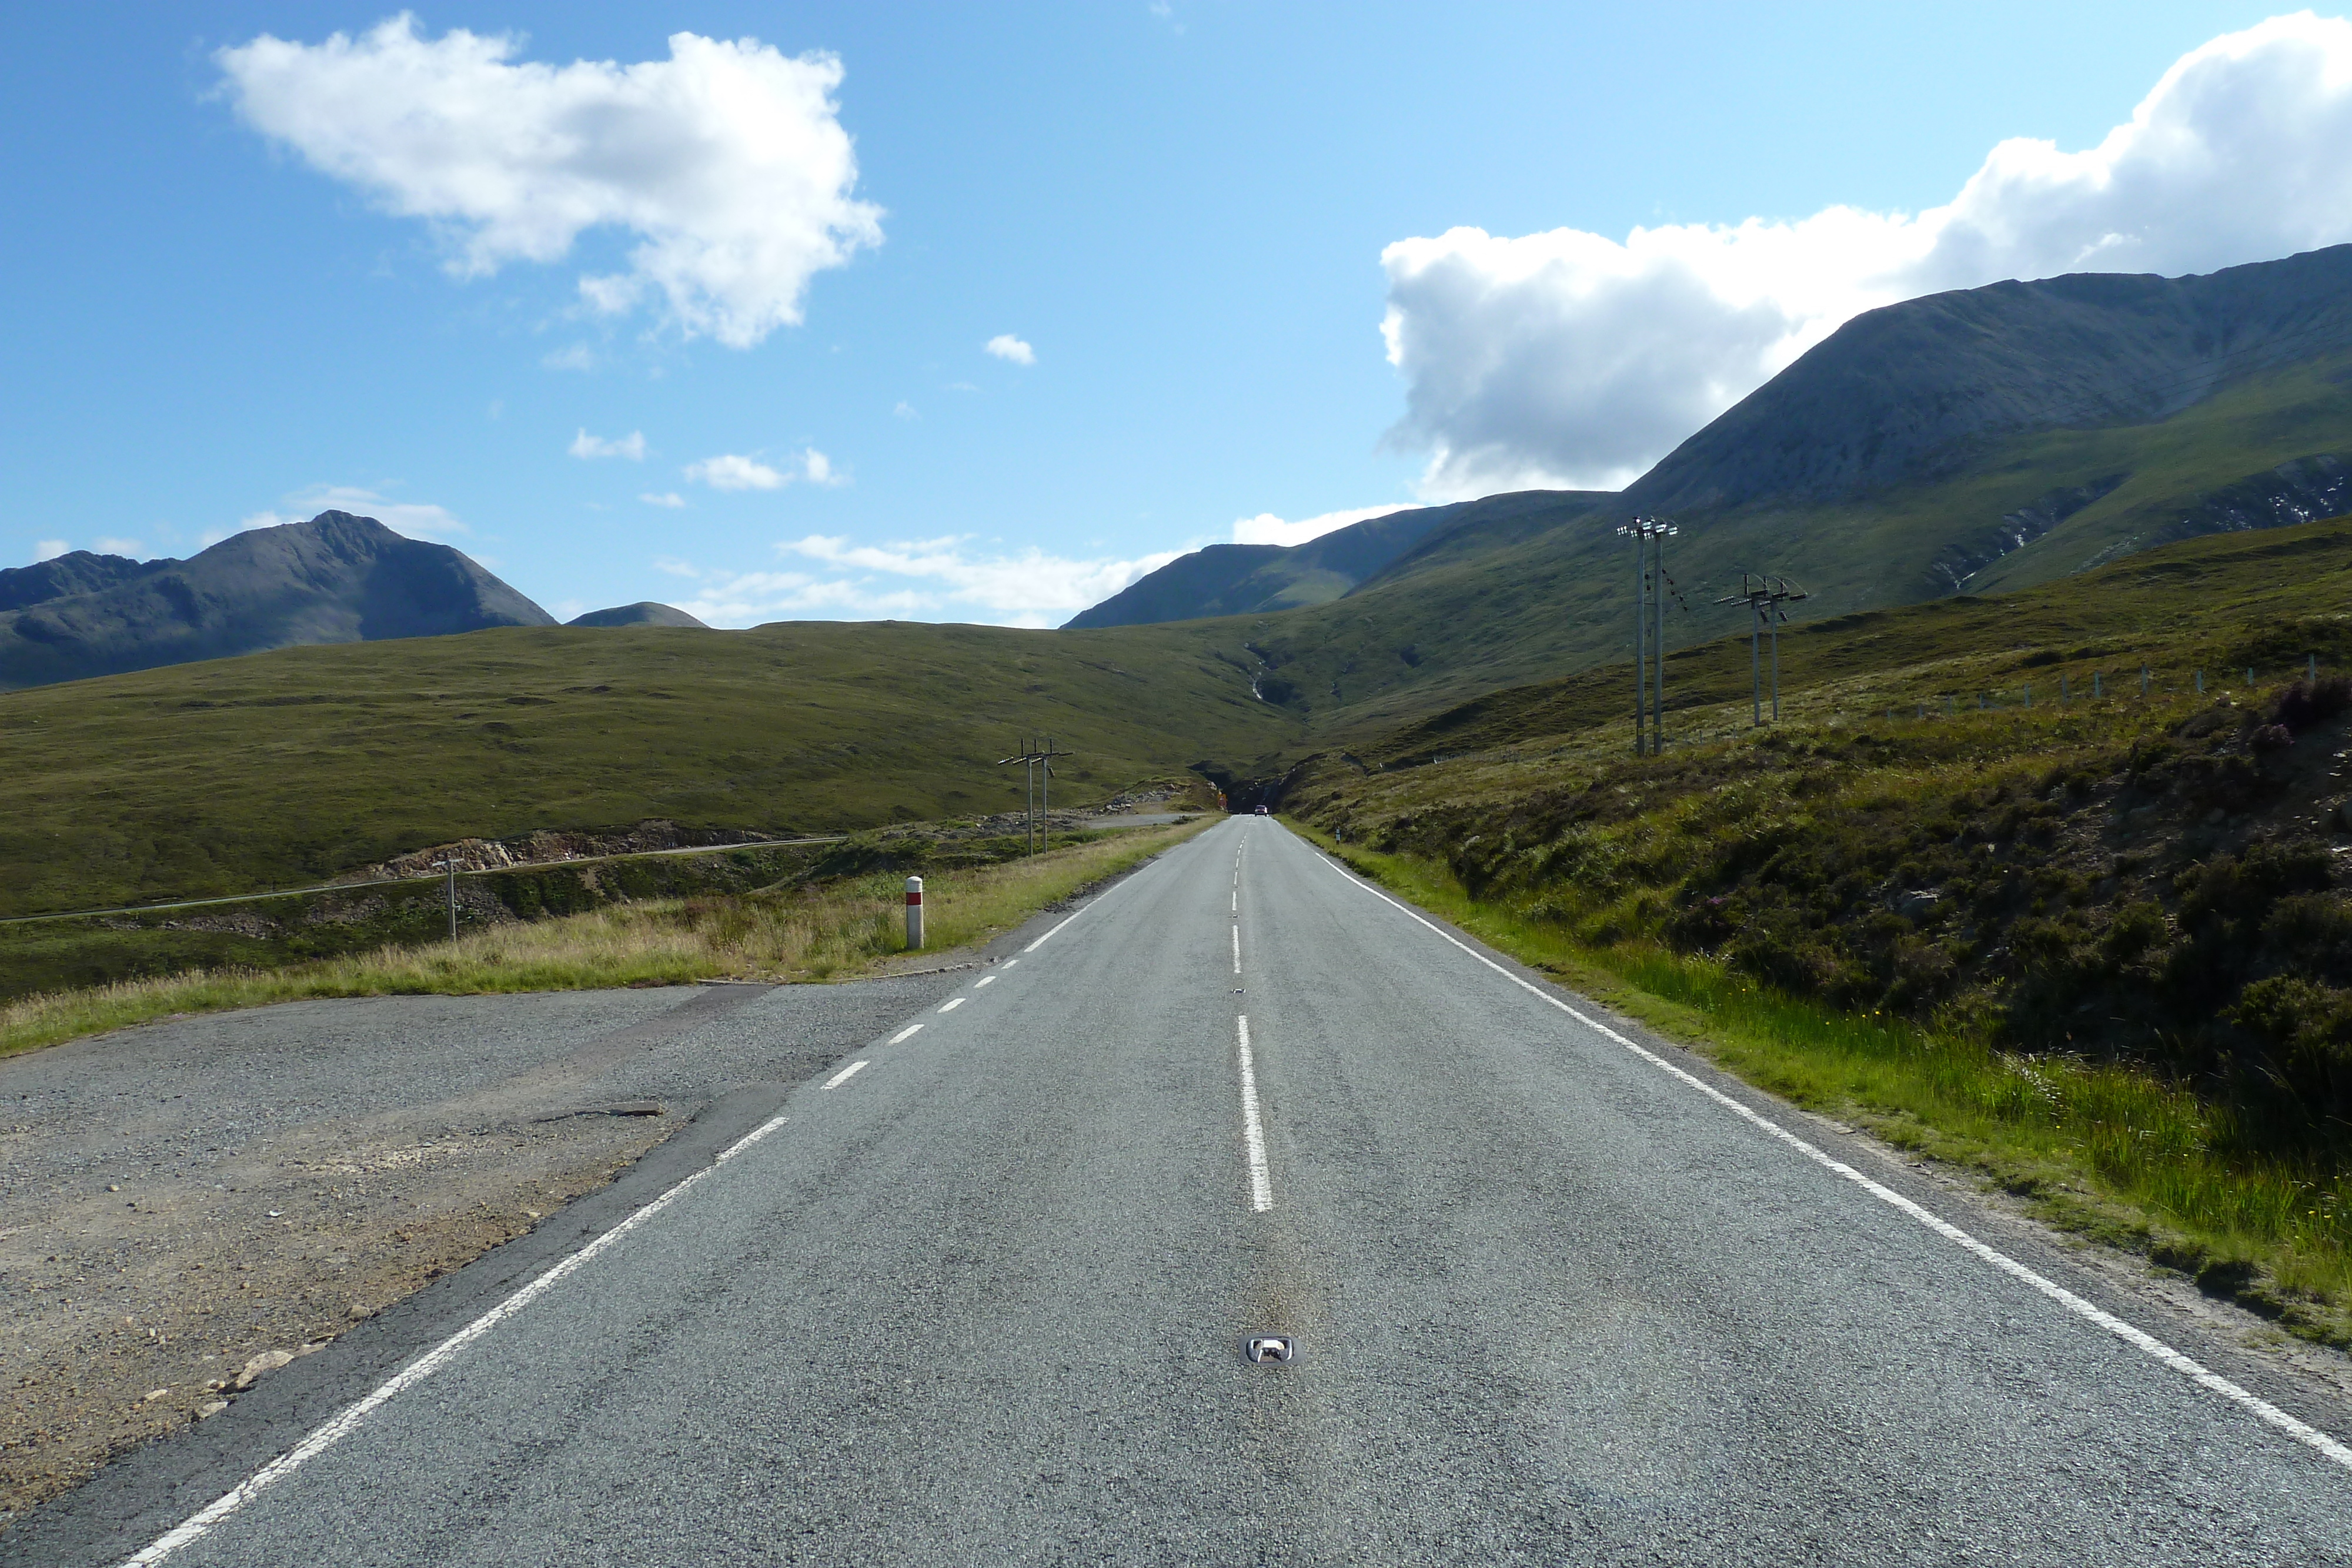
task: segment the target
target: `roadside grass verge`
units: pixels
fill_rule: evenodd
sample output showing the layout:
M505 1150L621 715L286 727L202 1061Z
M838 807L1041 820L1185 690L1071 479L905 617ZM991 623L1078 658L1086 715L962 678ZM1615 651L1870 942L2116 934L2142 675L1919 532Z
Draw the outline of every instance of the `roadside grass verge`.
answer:
M2129 1067L2004 1052L1977 1040L1884 1016L1856 1015L1780 992L1705 958L1680 955L1649 941L1589 944L1554 917L1470 897L1451 873L1414 856L1361 850L1293 821L1288 825L1407 899L1574 988L1698 1050L1729 1072L1810 1110L1864 1128L1895 1145L1973 1172L2059 1229L2140 1253L2317 1343L2352 1347L2352 1200L2343 1173L2235 1151L2216 1111L2153 1075Z
M418 994L475 994L683 984L722 977L789 982L855 978L908 966L903 946L903 877L895 871L739 894L700 895L612 904L577 915L495 925L449 941L385 947L273 969L207 969L28 997L0 1007L0 1058L167 1016L247 1008L296 999ZM927 959L973 946L1205 830L1215 819L1205 815L1160 828L1130 830L1019 861L926 873Z

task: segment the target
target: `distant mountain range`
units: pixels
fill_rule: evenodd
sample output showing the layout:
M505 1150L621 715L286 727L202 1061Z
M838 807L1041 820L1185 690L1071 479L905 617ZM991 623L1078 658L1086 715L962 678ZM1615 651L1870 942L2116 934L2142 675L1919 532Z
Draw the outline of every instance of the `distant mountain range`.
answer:
M17 688L295 645L422 637L500 626L552 626L553 617L454 548L402 537L374 519L330 509L302 523L241 532L188 559L145 561L79 550L27 568L0 570L0 688Z
M1390 514L1297 547L1213 547L1181 559L1071 621L1070 627L1191 621L1259 672L1259 690L1322 725L1384 723L1502 685L1559 674L1629 653L1631 553L1614 528L1635 512L1670 515L1682 528L1668 558L1680 594L1669 641L1697 642L1727 631L1742 612L1714 606L1746 570L1788 573L1811 592L1801 613L1815 616L2046 580L2194 534L2300 521L2352 510L2352 246L2195 277L2082 275L1932 295L1863 314L1691 438L1622 493L1533 492Z

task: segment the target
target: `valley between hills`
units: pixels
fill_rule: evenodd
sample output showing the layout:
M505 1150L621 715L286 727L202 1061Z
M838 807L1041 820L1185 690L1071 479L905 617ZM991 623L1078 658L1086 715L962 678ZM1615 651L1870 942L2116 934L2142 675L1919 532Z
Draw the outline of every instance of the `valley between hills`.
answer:
M334 1076L300 1008L321 998L436 992L450 999L392 1108L366 1116L323 1088L289 1113L267 1086L157 1123L205 1159L129 1200L82 1199L84 1244L23 1260L47 1303L25 1333L91 1372L22 1405L6 1426L0 1514L51 1498L129 1446L211 1417L251 1385L668 1145L665 1094L701 1104L740 1048L740 998L823 991L789 981L877 978L809 1007L808 1072L824 1071L892 1007L927 1005L1034 915L1194 836L1226 810L1271 809L1357 872L1739 1075L2056 1235L2100 1241L2317 1386L2338 1386L2352 1321L2352 247L2197 279L2069 278L1916 300L1853 321L1621 494L1528 492L1385 515L1291 549L1211 546L1051 631L888 622L711 630L656 603L553 620L464 556L341 513L229 541L184 563L72 558L0 575L1 759L16 802L0 833L0 1056L80 1040L66 1076L119 1066L146 1096L174 1070L122 1026L221 1013L277 1021L227 1033L323 1085ZM498 993L579 993L621 1046L548 1058L530 1084L431 1092ZM1664 754L1633 754L1627 517L1673 516ZM1777 638L1779 720L1759 725L1761 654L1723 591L1761 570L1805 587ZM1057 849L1031 857L1017 752L1034 736L1055 740ZM43 1169L96 1170L121 1151L44 1119L11 1135ZM452 915L431 881L268 896L456 855L468 866ZM931 883L936 956L898 953L899 880ZM752 982L677 1009L619 999L698 980ZM60 912L252 894L230 905L29 921ZM256 1165L223 1115L270 1147L341 1151ZM86 1322L90 1281L123 1311L121 1334ZM639 1039L676 1072L622 1070ZM289 1205L313 1218L308 1242L278 1234Z

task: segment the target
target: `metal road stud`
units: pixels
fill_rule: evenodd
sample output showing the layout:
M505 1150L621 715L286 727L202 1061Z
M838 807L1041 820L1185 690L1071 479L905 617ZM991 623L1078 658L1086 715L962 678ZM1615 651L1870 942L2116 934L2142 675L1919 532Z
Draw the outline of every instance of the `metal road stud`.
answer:
M1288 1364L1296 1358L1296 1342L1288 1335L1254 1335L1245 1340L1244 1348L1245 1358L1254 1364Z

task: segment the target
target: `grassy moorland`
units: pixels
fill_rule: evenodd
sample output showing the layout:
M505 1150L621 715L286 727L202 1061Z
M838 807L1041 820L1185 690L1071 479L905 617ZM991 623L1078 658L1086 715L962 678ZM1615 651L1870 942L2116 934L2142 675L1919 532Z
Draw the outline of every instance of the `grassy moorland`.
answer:
M1623 670L1491 697L1349 756L1319 756L1293 774L1284 808L1408 891L1493 939L1697 1040L1751 1080L1918 1147L1979 1166L2060 1221L2131 1242L2307 1334L2352 1342L2352 900L2346 897L2352 687L2340 674L2352 652L2352 527L2341 521L2193 542L2013 597L1848 617L1783 637L1784 723L1749 729L1745 645L1685 651L1665 755L1631 756ZM2295 680L2315 652L2323 678Z
M869 843L835 866L842 874L807 878L750 892L610 903L576 914L487 925L457 939L385 946L270 968L199 969L27 997L0 1006L0 1057L172 1015L236 1009L301 998L409 994L467 994L678 984L718 978L799 981L849 979L909 961L903 946L903 876L913 864L926 878L927 961L952 962L957 950L971 947L1207 828L1216 819L1198 816L1170 825L1097 836L1040 854L994 862Z
M1182 770L1206 757L1261 755L1297 738L1297 717L1253 696L1242 651L1189 626L1064 633L971 626L791 623L737 632L669 628L497 630L464 635L300 648L0 694L0 776L8 779L12 810L0 823L0 915L310 884L425 845L550 830L607 829L654 818L779 834L840 832L1018 809L1023 770L997 766L1024 734L1048 732L1071 753L1055 785L1057 804L1102 800L1127 779Z

